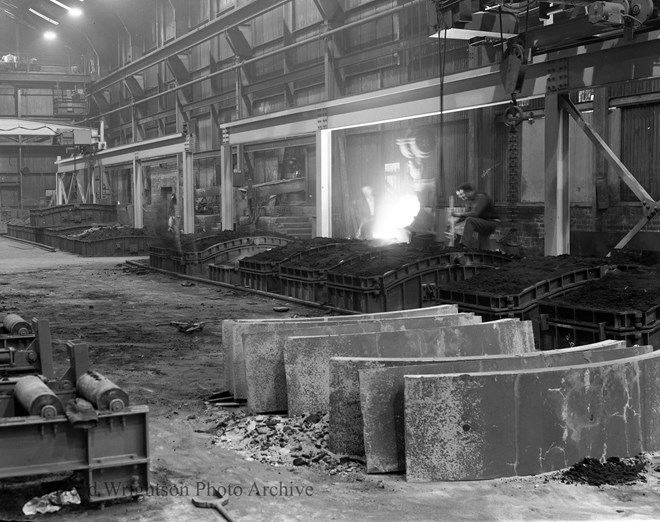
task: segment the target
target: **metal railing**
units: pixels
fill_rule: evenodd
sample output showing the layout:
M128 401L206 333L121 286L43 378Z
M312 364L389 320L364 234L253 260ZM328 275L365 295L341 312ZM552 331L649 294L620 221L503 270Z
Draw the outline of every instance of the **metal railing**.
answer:
M44 72L60 74L76 74L85 75L89 74L89 66L85 56L71 57L73 56L54 55L14 54L10 52L0 53L0 72L6 71L13 72Z

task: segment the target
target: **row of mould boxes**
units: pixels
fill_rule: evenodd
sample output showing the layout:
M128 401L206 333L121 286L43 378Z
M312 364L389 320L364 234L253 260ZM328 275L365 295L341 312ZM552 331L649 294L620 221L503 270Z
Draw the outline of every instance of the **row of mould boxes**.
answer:
M609 285L616 285L616 277L636 278L639 272L655 277L660 283L660 275L649 269L635 265L614 265L610 266L589 267L557 275L530 287L515 295L492 295L484 293L439 289L439 303L457 303L460 311L478 313L487 321L510 317L533 321L537 348L546 350L590 344L608 339L625 341L627 345L647 345L660 346L660 300L655 304L650 298L645 305L635 304L634 288L624 288L622 292L609 291ZM629 302L628 308L623 304L624 300Z
M362 264L378 262L380 254L370 252L356 255L328 268L305 268L301 259L305 254L314 255L327 251L329 258L333 249L341 245L329 244L314 248L303 254L298 254L277 264L248 258L240 260L238 267L209 265L209 279L217 281L231 283L262 291L276 293L309 302L323 304L334 308L363 313L370 313L419 308L436 304L436 293L431 290L452 282L468 279L480 271L507 263L511 257L493 252L447 252L420 258L379 275L358 275L344 269L350 266L359 268Z

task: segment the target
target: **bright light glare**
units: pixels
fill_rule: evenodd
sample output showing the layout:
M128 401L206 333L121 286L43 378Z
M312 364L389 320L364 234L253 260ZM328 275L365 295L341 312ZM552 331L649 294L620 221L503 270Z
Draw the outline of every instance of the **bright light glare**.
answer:
M80 17L82 14L83 13L81 9L77 8L72 8L70 9L69 10L69 14L74 17Z
M420 204L418 198L412 194L407 194L392 202L392 205L387 207L390 210L378 220L374 229L374 237L377 239L395 239L401 241L407 240L408 234L402 229L411 224L419 212L420 208Z
M55 40L57 37L56 33L52 31L48 31L43 34L44 39L49 40Z
M30 8L27 10L34 14L51 23L54 25L59 25L59 22L56 21L39 12L32 8Z
M67 10L71 9L68 6L62 3L57 0L49 0L56 5L65 9Z

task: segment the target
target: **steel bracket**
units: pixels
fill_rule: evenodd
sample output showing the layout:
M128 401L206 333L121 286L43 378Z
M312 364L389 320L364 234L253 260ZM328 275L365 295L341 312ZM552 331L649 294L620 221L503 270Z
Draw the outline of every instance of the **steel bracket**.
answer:
M317 130L327 130L328 126L328 114L327 109L323 108L325 109L319 109L317 112Z
M548 68L548 73L546 87L546 91L550 93L558 92L567 90L569 88L568 75L568 60L564 59L562 60L558 60L551 62Z

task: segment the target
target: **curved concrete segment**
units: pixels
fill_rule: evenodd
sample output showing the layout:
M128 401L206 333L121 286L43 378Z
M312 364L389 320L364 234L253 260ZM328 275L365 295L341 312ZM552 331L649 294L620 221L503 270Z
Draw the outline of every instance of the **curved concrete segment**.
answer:
M241 339L244 355L245 374L247 389L248 408L255 412L267 412L284 411L288 408L286 379L283 353L287 338L294 336L335 336L426 329L460 325L481 323L481 318L471 313L401 318L376 318L357 321L324 323L296 324L292 327L288 325L280 325L276 328L270 328L264 333L255 333L256 326L251 327L250 331L243 334Z
M236 399L247 399L247 387L243 343L242 338L245 333L251 333L275 331L282 329L292 330L319 325L339 323L346 324L353 322L376 319L392 319L397 318L439 316L458 313L457 305L440 305L432 307L388 312L339 316L328 316L309 318L274 318L252 319L224 320L222 324L222 334L225 369L225 377L228 388Z
M290 416L319 411L328 411L330 390L329 367L331 357L399 357L403 358L482 355L507 353L512 354L522 354L534 351L534 340L531 322L514 319L504 319L487 323L405 331L306 337L289 337L285 343L284 357L287 387L288 411Z
M404 415L404 375L411 375L516 370L578 365L630 357L652 351L650 346L625 347L625 341L604 341L597 343L573 348L532 353L522 356L497 356L417 360L405 359L332 359L331 371L330 449L339 453L343 447L354 451L362 438L368 473L400 472L405 470ZM363 433L355 435L356 425L363 427ZM359 416L355 408L361 408ZM359 387L356 397L355 385Z
M458 305L454 304L445 304L435 306L411 309L390 311L386 312L376 312L360 314L354 314L331 316L307 317L297 317L285 318L279 317L251 319L236 319L235 322L242 323L260 323L275 322L279 323L296 322L330 322L338 320L361 320L375 318L385 319L390 318L427 316L438 315L444 315L458 312Z
M612 456L625 457L660 449L660 351L624 359L571 367L501 372L405 376L405 407L406 476L409 481L444 481L489 479L503 477L531 475L558 470L572 465L586 457L607 458Z

